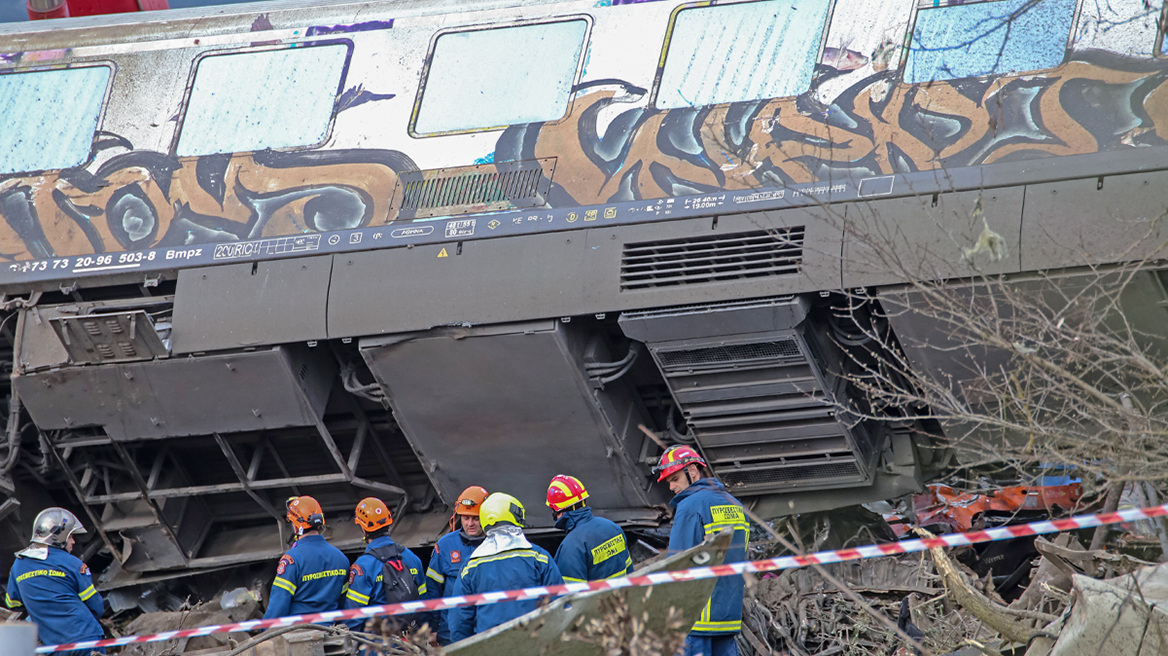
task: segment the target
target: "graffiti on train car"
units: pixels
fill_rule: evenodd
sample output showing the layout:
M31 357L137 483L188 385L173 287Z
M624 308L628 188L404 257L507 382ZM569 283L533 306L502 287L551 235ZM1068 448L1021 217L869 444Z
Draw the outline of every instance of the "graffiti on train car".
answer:
M95 142L95 152L118 147L131 150L111 157L92 171L83 166L28 178L14 177L0 181L0 255L10 261L83 254L95 254L343 230L389 223L389 201L400 171L417 169L408 156L393 150L318 151L291 153L266 151L250 154L176 158L154 152L133 150L130 144L116 135L102 134Z
M1099 52L1083 55L1046 74L1018 77L974 78L919 85L897 84L894 72L871 71L827 101L817 93L819 84L848 71L831 72L819 78L811 90L796 98L667 111L638 108L622 111L601 135L596 125L602 113L627 101L628 89L595 92L577 101L571 120L551 125L512 128L501 138L494 160L558 156L557 171L571 171L571 176L556 176L565 201L581 205L846 179L1168 144L1168 61L1124 58Z
M1096 52L1079 53L1056 69L1038 75L973 78L913 85L904 84L875 57L864 63L855 54L835 53L835 67L822 66L811 90L795 98L659 111L637 103L646 90L613 79L584 84L565 121L509 127L500 135L492 158L497 162L556 157L555 177L547 202L555 208L850 179L1168 144L1168 61ZM89 165L31 176L11 175L0 179L0 259L15 261L307 234L388 224L395 219L390 204L398 173L418 168L407 154L392 150L361 149L212 155L182 158L137 149L118 135L97 134Z

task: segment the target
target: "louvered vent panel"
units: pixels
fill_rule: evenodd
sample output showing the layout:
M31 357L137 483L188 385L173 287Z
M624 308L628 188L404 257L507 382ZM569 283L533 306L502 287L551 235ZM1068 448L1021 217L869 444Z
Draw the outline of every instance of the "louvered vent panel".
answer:
M850 482L858 483L866 481L867 477L863 474L855 461L849 459L807 461L765 468L726 468L717 472L720 479L732 491L739 489L775 489L787 487L814 487L818 484L826 483L835 486Z
M424 218L541 206L545 204L555 160L549 159L499 163L488 165L405 172L401 173L393 204L398 213L397 219Z
M802 361L803 357L794 338L783 340L744 344L734 344L687 350L661 351L659 357L663 368L670 369L707 364L725 364L772 360Z
M620 275L622 291L797 274L802 268L805 228L798 227L703 237L626 244L623 252Z

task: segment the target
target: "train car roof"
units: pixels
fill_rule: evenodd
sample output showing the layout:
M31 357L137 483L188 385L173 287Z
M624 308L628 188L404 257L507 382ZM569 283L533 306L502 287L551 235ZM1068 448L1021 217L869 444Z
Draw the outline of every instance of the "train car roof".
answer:
M103 45L133 40L140 42L235 33L250 30L258 14L265 14L276 27L329 23L334 24L359 23L365 21L459 14L555 4L556 0L404 0L378 2L358 2L328 3L317 0L273 0L269 1L140 13L119 14L0 24L0 53Z

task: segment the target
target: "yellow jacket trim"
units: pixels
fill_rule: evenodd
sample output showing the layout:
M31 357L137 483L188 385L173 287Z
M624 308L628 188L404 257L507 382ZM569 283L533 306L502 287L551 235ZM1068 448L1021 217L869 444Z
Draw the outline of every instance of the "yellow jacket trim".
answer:
M303 575L300 582L305 582L313 580L316 580L328 577L341 576L347 576L347 569L332 569Z
M82 601L86 601L90 598L96 593L95 586L91 585L86 589L78 594Z
M22 602L11 598L7 593L5 596L6 605L11 608L19 607L23 606Z
M584 579L574 578L575 577L562 576L563 580L567 583L582 582L586 581Z
M33 570L17 576L16 582L21 582L29 578L37 576L66 577L65 572L52 569L40 569L36 570Z
M437 572L431 568L428 568L426 573L428 578L429 578L440 584L445 584L445 576Z
M425 594L426 594L427 590L427 584L424 582L419 586L418 591L420 595Z
M591 550L594 565L598 565L608 559L617 555L627 549L623 532L609 540Z
M631 572L632 566L631 557L626 560L626 568L622 571L616 573L605 578L605 580L613 579L622 577L626 576Z
M709 622L698 621L693 626L691 632L736 632L741 631L742 621Z
M711 621L711 613L712 599L707 601L700 614L699 619L691 628L691 632L734 632L741 631L741 620L735 621Z
M369 604L369 596L361 594L350 589L347 591L346 596L349 599L355 602L362 604Z
M533 558L542 563L548 563L548 557L531 550L524 549L505 552L494 556L472 559L466 566L463 572L463 577L471 569L485 563L498 561L516 557L522 557Z
M289 581L280 577L275 577L273 584L275 587L279 587L291 594L295 594L297 586Z

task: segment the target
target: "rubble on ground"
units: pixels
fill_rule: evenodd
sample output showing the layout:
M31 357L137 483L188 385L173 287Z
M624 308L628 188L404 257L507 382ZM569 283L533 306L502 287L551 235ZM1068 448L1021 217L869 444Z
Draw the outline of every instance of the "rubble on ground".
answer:
M935 655L1013 654L1031 656L1144 655L1168 653L1168 591L1168 566L1161 566L1164 524L1156 520L1116 525L1102 549L1088 550L1092 529L822 566L826 576L813 568L793 569L756 578L749 586L744 615L743 653L809 656L909 655L917 652L905 635ZM975 530L991 525L1009 525L1091 511L1077 482L1064 480L1050 486L1016 486L990 491L963 491L953 486L939 484L896 508L884 503L869 510L857 508L786 518L773 524L805 553L888 541L871 537L893 535L898 539L932 535L921 526L944 532ZM771 557L785 553L767 540L753 547L752 558Z

